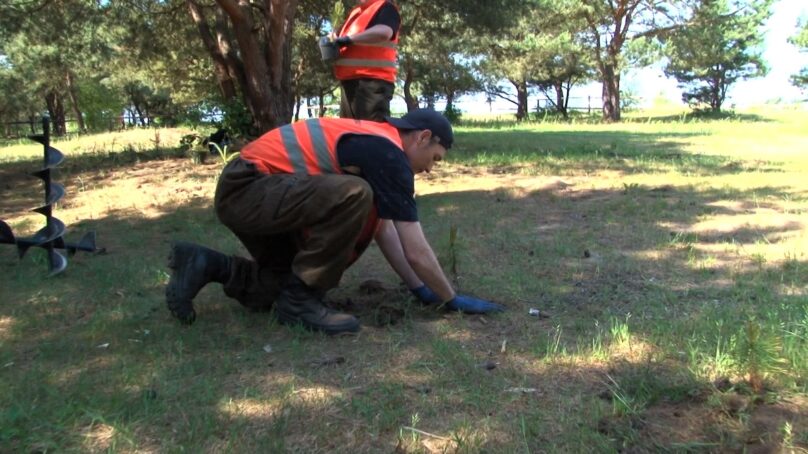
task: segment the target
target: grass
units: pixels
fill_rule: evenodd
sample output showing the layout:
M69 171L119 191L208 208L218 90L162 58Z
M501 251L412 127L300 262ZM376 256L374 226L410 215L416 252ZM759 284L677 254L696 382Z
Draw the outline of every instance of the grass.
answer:
M329 297L361 314L364 328L358 336L332 338L276 325L270 313L251 313L224 297L218 285L207 286L196 299L198 322L191 327L178 326L164 307L165 257L172 239L196 241L230 253L244 253L237 240L215 220L211 198L221 162L194 164L176 146L184 130L148 130L84 137L54 144L68 156L54 178L66 185L67 195L54 212L69 227L68 240L94 229L107 254L72 256L65 275L48 279L45 256L33 250L20 261L10 246L0 251L0 452L84 451L383 452L549 452L808 450L808 191L807 113L798 111L756 111L717 120L669 115L657 117L637 115L618 125L552 122L516 125L505 121L470 120L457 128L456 144L444 165L416 182L420 215L427 235L460 291L501 302L510 309L505 314L485 317L437 313L409 301L374 245ZM16 142L0 149L0 216L20 235L41 228L41 215L26 211L41 202L41 185L24 175L39 166L41 148ZM364 279L381 280L389 289L370 296L357 290ZM527 315L535 307L550 318Z

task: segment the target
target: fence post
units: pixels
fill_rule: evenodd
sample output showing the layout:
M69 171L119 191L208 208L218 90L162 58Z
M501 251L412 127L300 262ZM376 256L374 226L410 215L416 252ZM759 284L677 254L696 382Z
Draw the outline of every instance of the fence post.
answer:
M588 110L588 115L591 115L591 96L588 96L588 105L587 112Z

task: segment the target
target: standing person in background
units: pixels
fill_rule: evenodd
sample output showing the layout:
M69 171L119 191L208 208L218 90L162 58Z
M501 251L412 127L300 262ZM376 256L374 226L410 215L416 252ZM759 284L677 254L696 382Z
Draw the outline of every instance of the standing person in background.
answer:
M396 77L397 51L401 18L397 6L389 0L358 0L357 6L350 12L335 41L339 49L339 56L335 62L334 72L342 87L341 108L340 117L383 122L390 114L390 103L392 99Z

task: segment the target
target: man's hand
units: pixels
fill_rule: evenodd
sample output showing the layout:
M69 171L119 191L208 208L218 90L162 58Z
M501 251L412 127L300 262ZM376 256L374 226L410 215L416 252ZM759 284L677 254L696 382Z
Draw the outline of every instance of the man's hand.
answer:
M456 295L453 299L441 306L448 310L452 310L472 314L481 314L493 312L500 312L505 310L505 306L468 296ZM426 284L420 287L410 290L415 297L424 305L429 305L442 303L440 299Z
M425 305L436 304L441 302L440 298L428 287L425 285L423 285L414 289L409 289L412 293L421 303Z
M319 46L321 54L321 59L325 62L332 62L338 57L339 53L339 49L330 36L322 36L319 41Z
M349 36L342 36L335 39L334 42L338 47L341 47L351 45L353 42Z
M468 296L458 295L444 305L448 309L471 314L482 314L494 312L501 312L505 310L505 306Z

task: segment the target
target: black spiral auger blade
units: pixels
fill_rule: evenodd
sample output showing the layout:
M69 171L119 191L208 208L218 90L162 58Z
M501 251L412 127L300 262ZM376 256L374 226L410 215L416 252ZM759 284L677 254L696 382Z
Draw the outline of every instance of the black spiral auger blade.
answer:
M21 259L31 247L38 247L44 249L47 254L49 265L49 275L53 276L62 273L68 265L67 256L71 256L78 251L93 252L103 252L96 245L96 239L95 232L88 232L76 243L66 243L63 238L66 231L65 223L53 216L53 206L66 195L64 186L51 180L51 170L63 162L64 156L62 152L50 146L50 126L48 117L42 117L43 134L29 136L29 138L43 145L43 167L30 174L44 182L44 204L31 210L45 216L46 225L29 237L15 237L11 228L0 219L0 244L12 244L17 246L18 254Z

